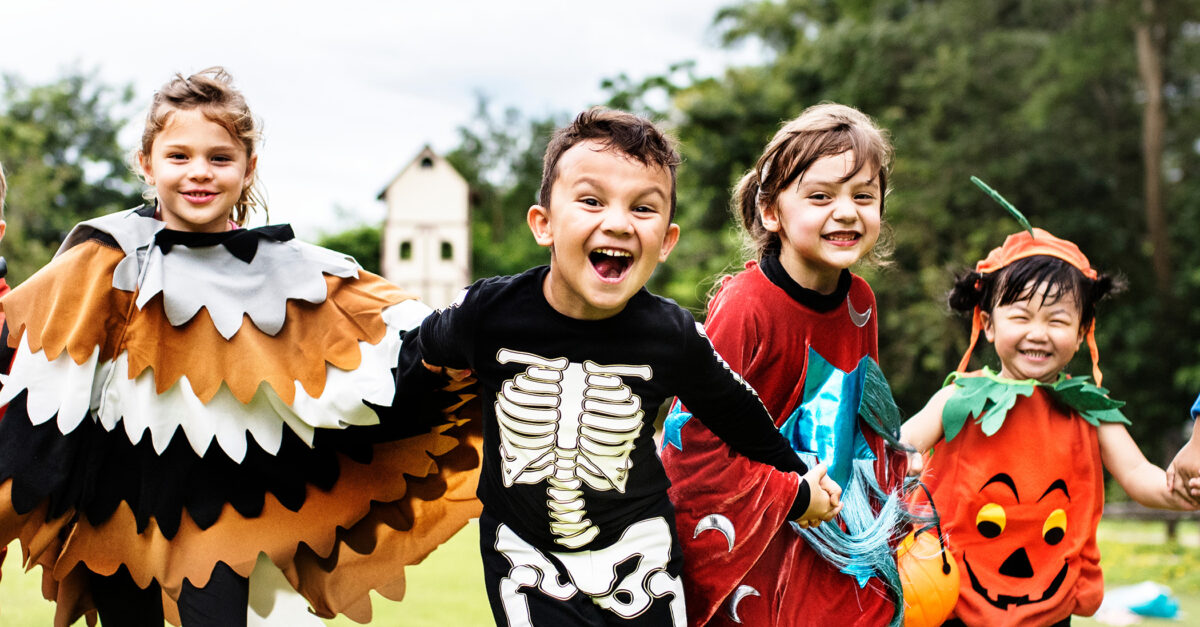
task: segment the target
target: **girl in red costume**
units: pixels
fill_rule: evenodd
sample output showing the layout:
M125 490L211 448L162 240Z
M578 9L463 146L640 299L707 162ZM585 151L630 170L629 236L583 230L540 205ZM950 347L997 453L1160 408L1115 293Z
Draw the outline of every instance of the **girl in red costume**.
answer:
M1071 614L1093 615L1103 598L1103 583L1095 534L1104 503L1103 469L1107 469L1134 500L1146 506L1167 509L1195 509L1184 498L1169 491L1164 470L1148 462L1127 432L1120 402L1109 399L1101 381L1094 335L1095 304L1112 289L1113 279L1096 272L1076 245L1033 227L1019 217L1028 230L1012 235L957 283L949 298L952 308L973 312L972 342L957 372L902 429L904 441L926 457L914 456L912 473L922 469L961 574L960 596L949 625L1069 625ZM981 330L1000 358L1000 371L964 372ZM1092 354L1095 386L1084 377L1069 378L1063 371L1085 339ZM980 183L1017 216L1013 208Z
M893 547L902 516L895 493L903 479L904 455L894 448L900 424L877 364L876 302L870 286L848 268L871 254L880 234L891 148L885 133L860 111L842 105L824 104L809 109L781 129L735 190L734 203L755 254L743 272L724 278L709 306L706 331L718 353L757 391L780 429L807 462L821 461L829 470L824 484L841 491L842 514L834 525L799 520L796 478L735 454L678 404L667 419L663 453L685 557L685 585L690 625L881 625L899 621L899 591Z

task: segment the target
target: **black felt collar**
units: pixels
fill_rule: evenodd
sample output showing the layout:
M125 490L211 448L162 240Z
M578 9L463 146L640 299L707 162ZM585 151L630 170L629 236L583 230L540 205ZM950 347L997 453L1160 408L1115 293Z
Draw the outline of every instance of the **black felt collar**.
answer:
M846 299L851 286L851 274L849 270L843 270L839 276L837 287L832 293L826 295L799 285L786 271L777 256L769 255L763 257L760 262L760 266L764 274L771 282L785 291L793 300L817 312L826 312L831 311L841 305Z
M162 229L155 236L155 243L166 255L176 244L192 248L222 245L234 256L246 263L250 263L255 257L260 240L283 242L291 240L295 237L292 227L287 224L278 224L249 229L237 229L214 233L181 231L169 229ZM150 216L154 213L151 207Z

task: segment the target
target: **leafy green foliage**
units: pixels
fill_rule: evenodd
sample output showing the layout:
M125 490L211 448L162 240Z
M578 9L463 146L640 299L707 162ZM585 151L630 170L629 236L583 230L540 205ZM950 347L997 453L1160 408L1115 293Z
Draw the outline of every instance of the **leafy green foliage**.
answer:
M1070 378L1062 378L1055 385L1045 387L1057 401L1076 410L1084 419L1097 428L1100 422L1117 422L1131 424L1119 409L1126 404L1108 397L1108 390L1091 384L1086 376Z
M515 274L537 265L548 263L548 253L536 244L526 225L526 216L529 208L536 203L541 180L542 158L551 133L563 121L555 117L527 120L515 109L507 109L498 118L486 99L480 96L474 120L459 128L460 144L445 157L470 184L472 197L472 267L476 277Z
M365 270L380 275L380 266L382 239L382 228L378 225L364 225L333 234L325 234L318 238L316 244L352 256Z
M17 284L49 261L71 226L83 219L135 206L140 203L137 184L116 136L127 121L126 113L132 98L130 87L114 89L102 84L95 76L76 71L46 85L27 85L14 76L5 76L0 111L0 160L4 165L9 189L5 205L6 235L0 247L9 263L9 283Z
M995 434L1003 424L1009 410L1014 406L1018 396L1030 397L1035 387L1032 382L1025 384L999 382L988 376L978 377L955 377L953 383L960 390L946 402L942 415L943 427L946 441L950 441L960 432L969 418L973 417L980 423L983 433L989 436Z
M952 372L946 383L955 385L959 390L946 401L941 418L947 442L959 434L969 418L974 417L985 435L991 436L1000 429L1019 396L1031 397L1036 387L1043 389L1058 403L1072 410L1093 426L1098 427L1100 422L1116 422L1131 425L1120 410L1126 403L1109 398L1107 390L1091 384L1086 376L1072 377L1062 375L1052 384L1038 382L1033 380L1015 381L1000 378L985 365L982 376L962 376Z

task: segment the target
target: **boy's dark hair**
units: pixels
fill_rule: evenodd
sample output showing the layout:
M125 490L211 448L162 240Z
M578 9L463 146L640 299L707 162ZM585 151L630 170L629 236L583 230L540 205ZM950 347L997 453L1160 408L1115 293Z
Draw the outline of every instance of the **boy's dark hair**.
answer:
M607 149L626 155L649 167L663 167L669 171L671 183L669 220L673 221L676 208L676 169L681 160L676 148L676 142L664 134L649 120L626 112L599 107L594 107L580 113L571 123L555 131L548 144L544 158L543 172L538 201L541 206L550 208L551 188L558 176L557 167L562 155L570 148L584 141L593 140L599 141Z
M1051 304L1068 295L1073 296L1080 305L1080 328L1086 330L1091 326L1095 318L1097 303L1107 296L1120 291L1124 286L1123 282L1110 276L1101 274L1094 280L1088 278L1074 266L1064 260L1046 255L1035 255L1016 260L999 271L987 274L972 271L958 277L948 297L949 307L961 311L972 311L977 304L982 311L990 313L998 306L1004 306L1028 297L1045 284L1047 304Z

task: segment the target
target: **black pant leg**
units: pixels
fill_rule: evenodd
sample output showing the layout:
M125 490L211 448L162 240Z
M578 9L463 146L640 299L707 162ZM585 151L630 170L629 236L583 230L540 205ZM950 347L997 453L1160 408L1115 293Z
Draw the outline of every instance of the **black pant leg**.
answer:
M221 561L214 568L207 585L202 588L198 588L185 579L180 596L178 606L183 627L244 627L247 623L247 614L249 583L248 578L242 577Z
M144 589L137 586L125 566L121 566L114 575L106 576L89 572L89 587L103 627L163 627L164 623L161 589L157 582L152 582L150 586Z

